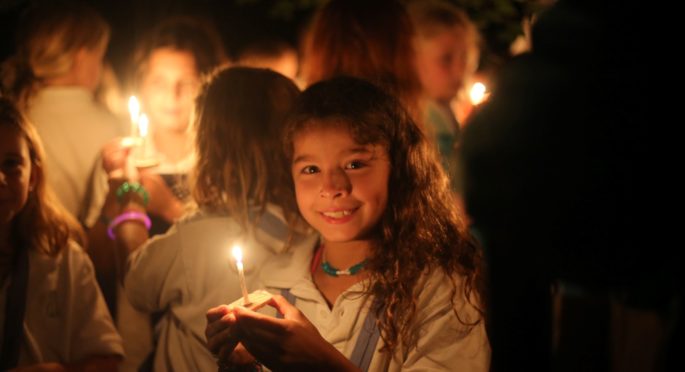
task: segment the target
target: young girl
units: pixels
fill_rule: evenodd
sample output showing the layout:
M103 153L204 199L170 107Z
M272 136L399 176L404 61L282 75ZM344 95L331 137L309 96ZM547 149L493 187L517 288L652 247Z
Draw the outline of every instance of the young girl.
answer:
M0 97L0 334L0 370L62 370L66 368L116 371L117 363L123 353L122 341L116 331L94 277L92 264L77 242L82 236L78 223L55 200L46 182L42 148L36 132L8 99Z
M217 370L215 360L206 348L203 334L205 325L204 316L207 308L242 298L235 262L230 259L232 246L236 243L242 245L247 289L257 289L256 279L263 268L263 262L289 245L310 246L317 238L294 233L301 223L288 178L287 161L282 153L280 140L284 118L299 92L295 84L281 75L266 69L232 68L220 71L204 87L198 99L195 125L197 132L196 146L198 159L192 195L198 208L196 212L176 223L166 234L151 239L141 248L131 243L135 238L141 243L147 236L145 227L135 220L112 227L119 241L129 242L127 246L135 250L129 260L129 269L125 279L125 293L134 307L147 313L162 312L162 317L155 327L157 344L154 362L154 370L199 371ZM143 212L130 206L121 212Z
M299 209L302 215L321 235L320 244L287 256L278 256L268 263L261 278L266 287L286 296L275 295L271 303L285 319L276 319L242 308L215 307L209 310L206 334L210 350L219 355L221 365L227 366L249 358L245 350L272 369L397 371L402 369L488 371L490 353L484 325L481 286L481 253L468 238L455 210L447 179L420 131L397 101L371 84L356 79L343 77L313 85L301 95L287 124L286 145ZM232 353L237 342L243 345Z
M425 98L422 106L423 120L426 126L426 132L437 148L443 165L451 180L453 188L458 189L458 169L457 148L460 138L460 125L451 107L451 102L460 95L466 96L465 87L471 80L478 65L479 53L479 34L477 29L464 11L444 0L418 0L408 2L408 10L416 30L414 41L416 52L416 66Z
M56 1L52 2L40 2L30 8L20 23L16 54L2 65L3 93L13 98L35 126L40 136L44 139L46 155L46 168L50 170L47 181L60 201L73 216L81 219L91 202L92 194L89 190L89 180L95 168L99 168L100 149L109 141L124 134L124 127L122 123L94 100L94 93L100 79L104 55L109 41L110 27L97 12L83 4Z
M190 201L187 176L195 163L193 147L194 136L190 127L192 110L203 78L224 61L221 41L209 24L190 17L174 17L163 20L149 31L141 40L134 54L135 76L133 80L141 102L142 111L149 117L150 130L148 148L153 148L160 164L141 173L139 181L145 188L149 196L146 210L151 220L150 236L162 234L168 230L172 223L182 215L185 203ZM115 158L124 152L119 141L103 149L104 168L100 172L110 174L109 193L106 199L92 205L87 223L93 248L91 252L109 305L113 310L120 332L125 341L127 357L122 367L123 371L136 370L152 349L152 333L147 314L136 313L125 300L120 285L123 279L123 269L116 266L115 250L107 233L108 223L117 216L117 193L124 180L115 174L122 174Z

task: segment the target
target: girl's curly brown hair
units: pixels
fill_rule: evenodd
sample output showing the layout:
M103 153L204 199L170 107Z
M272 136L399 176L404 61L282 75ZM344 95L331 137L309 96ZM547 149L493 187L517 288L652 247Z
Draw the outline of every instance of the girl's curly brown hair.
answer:
M418 278L439 267L451 280L453 306L457 298L464 298L482 313L481 250L469 237L457 209L455 200L449 189L448 180L422 133L398 100L370 83L352 77L340 77L313 85L300 95L287 121L284 143L286 153L292 161L294 136L314 126L345 124L355 140L361 144L381 144L388 150L391 168L388 184L388 204L376 230L376 240L367 265L372 279L368 291L381 301L382 306L376 310L386 349L391 351L397 347L400 339L412 346L416 337L410 325L416 313L416 299ZM462 287L457 285L457 277L463 278Z

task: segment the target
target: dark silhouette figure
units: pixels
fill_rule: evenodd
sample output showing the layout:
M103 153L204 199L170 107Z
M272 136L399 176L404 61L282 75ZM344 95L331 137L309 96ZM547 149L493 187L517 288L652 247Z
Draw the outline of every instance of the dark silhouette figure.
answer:
M587 1L561 1L541 15L533 30L533 52L512 60L499 77L495 93L466 128L463 144L466 207L484 244L491 274L490 325L494 370L666 370L674 360L674 340L682 335L682 321L678 314L682 300L676 280L677 261L668 254L668 247L657 242L648 221L659 215L645 206L655 204L646 183L652 183L645 106L637 92L646 84L645 78L637 73L636 46L639 42L630 9L611 9Z

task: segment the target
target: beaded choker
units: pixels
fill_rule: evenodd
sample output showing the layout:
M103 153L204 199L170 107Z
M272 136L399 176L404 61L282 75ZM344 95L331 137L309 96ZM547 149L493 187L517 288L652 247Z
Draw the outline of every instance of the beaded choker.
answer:
M340 270L330 265L327 261L323 261L321 264L323 271L330 276L337 277L341 275L355 275L367 264L367 260L365 260L352 266L344 270Z

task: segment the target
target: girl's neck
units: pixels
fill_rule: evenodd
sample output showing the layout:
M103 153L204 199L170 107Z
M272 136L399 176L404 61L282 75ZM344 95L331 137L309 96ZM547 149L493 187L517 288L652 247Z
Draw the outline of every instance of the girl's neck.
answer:
M324 241L323 246L324 251L322 259L323 259L335 268L346 269L363 261L368 258L371 250L371 240L357 240L359 241L339 242L332 242Z
M173 163L177 163L189 156L192 150L192 137L186 132L169 131L165 130L160 130L153 133L154 139L155 147L159 153L161 153L168 162Z

